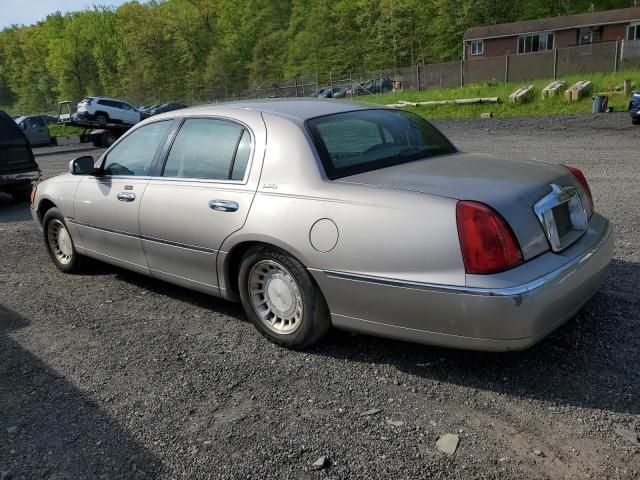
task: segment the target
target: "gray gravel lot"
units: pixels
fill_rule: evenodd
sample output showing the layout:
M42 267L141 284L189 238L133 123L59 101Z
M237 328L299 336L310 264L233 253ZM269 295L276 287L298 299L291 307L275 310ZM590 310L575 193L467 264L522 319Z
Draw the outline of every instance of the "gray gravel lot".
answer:
M617 234L615 257L604 287L572 321L528 352L504 354L462 352L335 332L322 344L306 352L286 351L267 342L250 326L239 306L99 263L85 275L64 275L51 264L25 204L15 206L4 196L0 201L0 479L191 478L536 478L640 478L640 449L613 432L618 427L640 430L640 128L633 128L625 114L559 118L437 122L462 149L566 163L582 168L591 182L597 209L613 221ZM65 170L72 154L38 157L46 177ZM455 456L436 451L436 440L448 432L461 438ZM311 465L320 457L327 457L323 469L316 472Z

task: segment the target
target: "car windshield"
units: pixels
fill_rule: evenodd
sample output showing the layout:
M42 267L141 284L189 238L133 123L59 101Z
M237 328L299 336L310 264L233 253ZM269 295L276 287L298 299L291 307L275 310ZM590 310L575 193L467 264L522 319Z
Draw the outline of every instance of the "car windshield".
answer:
M383 109L373 109L334 114L311 119L306 122L325 169L327 176L332 179L396 165L435 156L453 153L458 150L441 133L422 117L408 112Z

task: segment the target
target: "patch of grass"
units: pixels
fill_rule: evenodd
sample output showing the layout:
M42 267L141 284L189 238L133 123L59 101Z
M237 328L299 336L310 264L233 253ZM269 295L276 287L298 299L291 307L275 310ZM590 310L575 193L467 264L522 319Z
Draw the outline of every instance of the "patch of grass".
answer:
M59 136L78 135L82 133L84 129L63 125L53 124L49 126L50 136L55 137Z
M591 112L591 94L576 102L566 102L563 96L542 100L542 90L553 81L549 79L505 84L475 84L457 88L433 88L422 91L393 92L389 94L355 98L355 100L367 103L384 104L394 104L401 100L412 102L484 97L500 97L500 104L464 105L449 105L405 107L405 109L418 113L428 118L465 118L480 117L481 113L490 112L496 117L542 116L587 113ZM581 80L590 80L593 84L592 94L604 93L623 83L625 79L632 79L640 89L640 71L627 71L615 73L600 73L568 76L559 79L567 81L567 88ZM517 104L509 103L508 98L518 87L534 84L534 94L529 102ZM629 97L621 93L612 93L609 98L609 105L617 111L628 111Z

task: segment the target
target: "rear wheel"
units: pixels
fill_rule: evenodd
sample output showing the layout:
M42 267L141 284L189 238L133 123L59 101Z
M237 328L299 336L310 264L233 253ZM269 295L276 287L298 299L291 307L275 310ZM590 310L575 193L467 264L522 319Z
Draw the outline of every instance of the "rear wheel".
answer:
M328 309L323 296L304 266L296 259L280 249L266 246L257 246L250 249L245 255L241 265L239 276L239 290L243 306L248 316L257 329L272 342L285 347L300 349L307 347L321 340L327 333L331 325Z
M55 207L48 210L45 215L43 221L43 230L45 243L50 257L55 265L62 271L66 273L76 272L80 270L84 259L76 250L71 236L68 230L63 216L59 210Z

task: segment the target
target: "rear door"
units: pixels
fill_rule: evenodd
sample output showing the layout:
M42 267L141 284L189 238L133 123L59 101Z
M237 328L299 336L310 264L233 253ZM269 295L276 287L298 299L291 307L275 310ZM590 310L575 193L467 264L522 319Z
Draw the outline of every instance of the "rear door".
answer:
M165 160L147 186L142 201L140 212L140 222L142 241L152 275L210 293L218 293L216 260L219 249L226 237L243 226L256 192L259 173L257 162L262 160L266 134L264 124L259 112L239 112L245 117L247 123L223 118L202 117L184 119Z
M48 127L43 117L39 116L35 117L31 117L32 125L31 131L32 133L32 139L30 139L32 144L45 144L50 142Z
M5 175L14 175L27 172L37 172L39 169L27 140L22 129L5 113L0 110L0 176ZM0 187L2 184L2 179L0 179Z
M148 273L147 261L142 248L138 218L140 201L149 181L150 173L153 169L173 123L171 119L148 124L132 131L124 137L108 151L103 159L100 175L84 177L78 186L74 198L74 218L70 220L77 226L81 239L81 245L91 255L131 269Z

